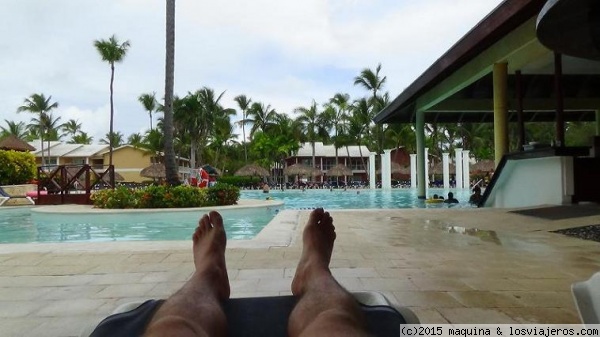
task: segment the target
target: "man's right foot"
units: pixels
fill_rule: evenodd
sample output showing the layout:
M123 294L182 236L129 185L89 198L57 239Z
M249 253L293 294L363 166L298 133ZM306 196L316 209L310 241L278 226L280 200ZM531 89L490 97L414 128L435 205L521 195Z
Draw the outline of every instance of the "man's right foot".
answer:
M334 242L336 235L332 217L321 208L319 208L311 212L303 233L303 251L295 273L291 288L293 294L300 297L305 291L311 281L318 282L321 276L331 277L329 266L332 254Z

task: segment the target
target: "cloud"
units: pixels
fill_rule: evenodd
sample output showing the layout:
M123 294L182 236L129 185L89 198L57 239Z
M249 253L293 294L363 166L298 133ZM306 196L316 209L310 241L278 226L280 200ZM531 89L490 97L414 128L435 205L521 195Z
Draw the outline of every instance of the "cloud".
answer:
M226 90L222 103L229 107L238 108L232 98L240 94L273 106L278 112L290 112L296 107L309 105L313 99L321 104L337 92L346 92L357 98L367 94L364 90L352 85L353 79L364 67L374 68L381 61L387 80L386 90L394 97L502 0L285 0L226 0L222 1L177 0L175 90L180 96L208 85L219 93ZM66 0L45 1L27 0L6 0L0 13L0 31L7 32L0 41L0 68L3 72L0 82L0 120L29 120L30 116L14 113L24 98L36 92L50 95L62 105L57 111L65 121L72 117L83 123L84 129L98 142L108 131L110 69L93 47L93 41L116 34L121 41L130 40L131 47L124 61L115 66L115 129L126 135L148 129L148 115L136 99L140 94L155 91L160 99L164 91L165 23L165 0L112 0L77 2Z

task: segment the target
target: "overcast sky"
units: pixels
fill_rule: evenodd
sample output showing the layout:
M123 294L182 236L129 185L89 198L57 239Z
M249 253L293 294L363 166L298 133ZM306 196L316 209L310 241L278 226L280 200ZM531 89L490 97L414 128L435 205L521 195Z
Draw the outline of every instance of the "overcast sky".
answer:
M388 77L385 89L394 98L450 47L502 1L496 0L176 0L175 94L181 96L207 85L219 93L226 90L222 103L226 107L237 108L232 98L243 93L253 100L269 104L279 112L291 113L295 107L310 105L313 99L322 104L337 92L350 93L353 99L367 95L363 89L353 86L353 79L364 67L374 69L378 63L382 63L382 74ZM75 119L83 124L83 130L94 137L95 144L109 131L109 65L102 61L93 45L93 40L109 38L114 33L120 41L129 40L132 45L123 62L116 65L114 92L115 117L114 128L126 136L149 129L149 117L137 99L140 94L154 91L161 100L164 94L165 0L1 0L0 21L0 125L5 126L5 120L30 122L31 114L15 112L24 99L34 93L49 95L61 106L53 113L64 121Z

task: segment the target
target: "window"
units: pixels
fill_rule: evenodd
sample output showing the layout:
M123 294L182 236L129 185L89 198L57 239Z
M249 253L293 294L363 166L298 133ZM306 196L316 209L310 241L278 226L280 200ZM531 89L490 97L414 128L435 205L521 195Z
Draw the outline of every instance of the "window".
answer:
M328 170L335 166L335 158L323 158L323 170Z

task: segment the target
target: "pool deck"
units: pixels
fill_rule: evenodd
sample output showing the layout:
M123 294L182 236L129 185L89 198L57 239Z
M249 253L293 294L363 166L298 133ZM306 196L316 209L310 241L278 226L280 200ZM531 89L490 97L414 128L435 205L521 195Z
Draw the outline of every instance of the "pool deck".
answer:
M396 302L411 308L423 323L580 323L570 292L570 284L586 279L600 269L600 243L572 238L548 232L555 229L600 224L600 215L553 221L519 215L500 209L400 209L396 210L360 210L332 211L337 237L331 265L333 273L342 285L351 291L380 291ZM39 244L0 244L0 323L2 336L78 336L82 329L95 324L122 303L169 296L183 284L193 271L191 241ZM254 240L229 241L226 256L233 297L273 296L290 294L290 285L301 250L300 233L310 211L282 211Z

